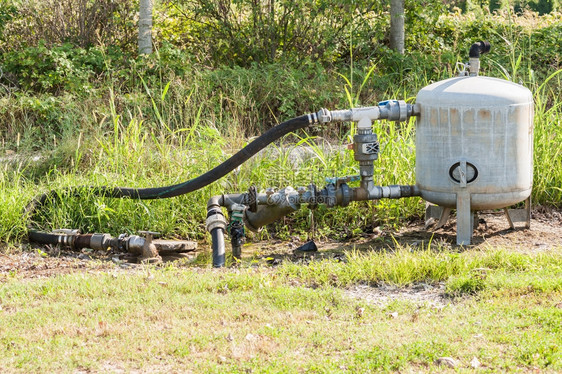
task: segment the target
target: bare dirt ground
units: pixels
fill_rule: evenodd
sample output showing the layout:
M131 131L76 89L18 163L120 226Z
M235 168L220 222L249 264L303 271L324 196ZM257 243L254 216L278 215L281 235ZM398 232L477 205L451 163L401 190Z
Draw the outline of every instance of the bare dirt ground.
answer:
M453 215L445 226L435 231L426 230L422 219L411 221L398 231L386 230L377 227L370 232L344 242L316 242L319 250L314 256L326 258L340 255L347 250L390 250L400 246L427 248L428 245L457 250L475 249L497 247L525 252L534 252L562 247L562 210L546 207L538 207L532 211L531 229L525 229L523 223L515 223L515 230L511 229L503 211L487 211L478 213L479 224L474 230L471 246L461 247L456 245L456 220ZM297 242L287 243L277 242L265 243L256 243L253 247L263 253L280 260L286 259L288 254L294 257L303 257L303 253L295 250L301 243Z
M431 242L431 246L438 246L459 250L497 247L526 252L536 252L562 247L562 210L545 207L536 207L532 213L531 230L521 227L511 230L503 212L479 212L479 224L474 232L472 245L465 248L456 246L456 222L453 216L443 228L436 231L426 231L422 220L412 221L398 231L393 231L377 228L370 232L344 242L328 241L317 241L318 251L309 253L297 250L303 243L296 240L289 242L274 241L254 243L243 247L243 256L262 260L271 264L277 264L283 261L297 261L324 258L342 258L345 251L353 249L361 251L376 250L391 250L397 245L424 248ZM98 272L118 269L124 271L133 270L142 266L121 261L115 254L101 253L78 253L58 250L53 248L23 245L21 250L8 250L0 251L0 282L12 277L23 278L37 278L54 276L74 272ZM201 244L199 252L209 251L209 245Z

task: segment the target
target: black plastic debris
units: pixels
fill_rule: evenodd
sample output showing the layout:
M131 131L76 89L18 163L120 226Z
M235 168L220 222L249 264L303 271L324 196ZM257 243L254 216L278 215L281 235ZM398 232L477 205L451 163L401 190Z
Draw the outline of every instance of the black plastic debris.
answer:
M299 251L302 252L314 252L318 251L318 249L314 241L313 242L312 240L307 242L301 246L295 249L295 252Z

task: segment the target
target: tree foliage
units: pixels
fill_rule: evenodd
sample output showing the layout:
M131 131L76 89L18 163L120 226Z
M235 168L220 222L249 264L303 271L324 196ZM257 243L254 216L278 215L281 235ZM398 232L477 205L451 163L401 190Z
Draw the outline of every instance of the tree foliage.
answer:
M83 48L102 44L111 45L116 45L127 48L131 43L135 43L136 29L135 20L137 8L136 1L124 0L30 0L17 4L3 0L9 8L0 7L0 9L13 9L17 7L17 11L10 11L0 10L0 30L4 20L10 20L6 23L0 45L3 50L15 50L31 46L38 46L41 41L48 46L70 43Z
M215 1L197 0L180 0L170 4L177 12L186 31L191 34L186 40L189 47L197 54L206 54L211 64L247 65L256 62L272 62L282 57L300 60L307 58L314 60L332 61L348 53L354 43L358 44L363 41L378 40L384 38L387 21L383 16L384 7L383 3L363 0L343 0L339 1L327 0L310 1L302 0L219 0Z
M136 44L138 2L127 0L30 0L19 2L12 0L0 0L0 86L59 95L65 91L88 93L110 75L125 85L137 78L130 75L130 66L166 64L163 68L181 77L202 66L217 69L241 67L255 73L273 64L278 69L311 71L309 80L319 80L313 76L331 69L348 73L349 82L362 82L364 72L375 66L371 79L382 91L400 79L401 84L414 84L417 77L433 74L432 79L440 79L442 74L452 74L456 62L466 57L468 48L474 40L489 39L494 48L485 63L493 63L495 69L511 70L510 79L522 74L539 79L560 68L562 52L559 41L562 37L560 14L542 15L528 11L518 15L511 7L492 14L487 10L494 4L477 5L475 0L469 2L478 9L464 14L459 9L463 1L423 0L409 0L405 2L406 23L405 56L399 55L389 49L389 3L360 0L318 0L313 2L302 0L173 0L156 4L154 30L157 55L155 61L138 59ZM293 113L289 100L282 103L270 102L264 104L264 113ZM158 69L149 68L147 73Z

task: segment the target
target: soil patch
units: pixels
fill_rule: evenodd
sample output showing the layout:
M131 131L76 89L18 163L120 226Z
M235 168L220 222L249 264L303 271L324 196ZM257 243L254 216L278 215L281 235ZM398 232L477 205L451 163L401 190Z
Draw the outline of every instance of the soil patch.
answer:
M532 212L531 229L519 227L514 230L510 228L503 211L488 211L479 213L479 223L474 232L472 245L464 247L456 246L456 222L453 216L444 227L436 231L426 231L422 219L412 221L397 231L377 228L358 237L343 241L316 241L318 252L303 252L296 249L304 243L296 239L289 242L275 241L253 243L243 246L243 257L257 259L274 265L286 261L297 261L306 262L319 259L343 260L345 251L354 250L364 251L379 250L393 250L397 245L415 248L426 248L430 245L458 251L483 248L497 247L526 252L538 252L562 247L562 210L545 207L538 207ZM115 256L107 253L80 253L65 251L59 251L53 248L28 246L28 249L12 253L0 253L0 282L12 277L27 278L49 277L79 271L96 272L114 269L135 269L141 265L131 264L117 260ZM387 292L391 298L394 291L369 289L369 292L384 293L374 299L383 300ZM199 246L203 251L210 252L209 244ZM401 296L408 298L409 290L402 289ZM365 293L366 289L359 288L350 292Z
M534 252L548 250L562 247L562 211L553 208L539 207L533 210L530 229L526 229L523 224L516 225L516 229L511 229L503 211L486 211L478 213L478 225L474 231L471 245L465 246L456 246L456 220L453 215L446 225L436 231L426 230L424 221L420 219L411 221L399 230L386 230L380 227L362 235L342 242L330 241L325 242L316 241L319 252L305 253L296 250L302 243L298 239L287 243L279 242L267 242L257 243L244 247L244 251L249 255L258 253L273 259L277 262L289 259L296 260L310 258L339 258L343 252L351 250L367 251L372 250L392 250L399 246L407 246L414 248L438 247L459 251L497 247L525 252Z
M394 301L407 301L419 306L425 306L439 309L444 307L453 301L445 295L445 284L441 283L434 285L423 283L419 283L412 286L404 287L400 287L384 284L373 287L366 285L359 285L348 288L344 292L345 295L354 299L357 299L372 305L383 307Z

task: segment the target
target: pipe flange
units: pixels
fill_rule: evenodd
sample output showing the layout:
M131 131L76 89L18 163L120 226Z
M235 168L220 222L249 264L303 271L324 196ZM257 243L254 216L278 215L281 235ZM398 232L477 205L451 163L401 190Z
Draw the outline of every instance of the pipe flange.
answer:
M340 185L340 191L341 189L342 197L341 206L344 207L348 206L351 200L351 190L349 186L346 184L344 183Z
M316 209L318 205L318 192L317 188L315 184L311 183L308 187L309 190L311 195L310 198L310 203L309 201L308 208L311 209Z
M398 121L401 122L406 121L408 118L408 106L406 102L402 100L400 100L398 101L399 109L399 117Z
M257 190L256 186L250 186L247 195L247 202L248 208L250 212L256 212L258 207Z
M326 206L330 208L336 206L337 202L336 193L336 189L335 185L330 183L330 184L326 185L323 190L322 190L318 199L319 204L320 203L324 203Z

